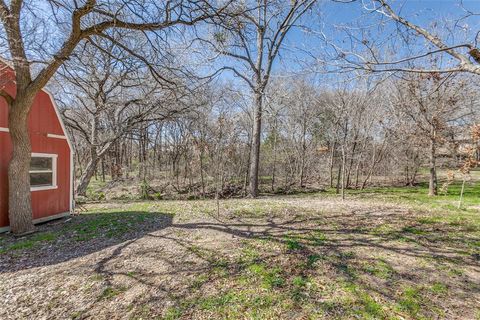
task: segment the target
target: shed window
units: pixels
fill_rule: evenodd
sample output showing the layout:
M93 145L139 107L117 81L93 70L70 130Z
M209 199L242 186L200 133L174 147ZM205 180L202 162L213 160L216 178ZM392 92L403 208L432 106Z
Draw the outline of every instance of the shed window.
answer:
M30 166L30 182L32 191L39 190L53 189L57 187L56 182L57 159L57 155L53 154L32 154Z

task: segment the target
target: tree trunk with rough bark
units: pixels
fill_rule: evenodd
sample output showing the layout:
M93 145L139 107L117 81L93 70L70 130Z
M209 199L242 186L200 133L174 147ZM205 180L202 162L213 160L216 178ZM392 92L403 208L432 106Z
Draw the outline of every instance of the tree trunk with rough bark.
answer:
M275 190L275 186L276 172L276 168L277 148L277 120L275 120L274 128L274 132L273 151L273 156L272 171L271 190L273 193Z
M341 197L343 201L345 198L345 190L346 184L345 186L346 170L346 156L345 147L343 144L341 149L342 153L342 160L341 183Z
M251 197L258 197L258 181L259 167L260 155L261 133L262 109L262 94L260 90L255 93L254 102L255 106L254 113L254 117L253 132L251 150L250 166L249 175L249 192Z
M337 171L336 184L336 194L340 194L340 184L341 180L342 166L340 162L340 166L339 164Z
M435 129L432 129L432 136L430 140L430 150L429 169L430 173L429 178L429 191L428 195L433 196L437 195L437 186L436 165L436 148L435 133Z
M346 183L345 187L348 188L350 187L351 181L351 173L354 161L356 149L357 149L357 141L358 137L357 133L354 137L354 141L352 147L350 159L348 167L346 171Z
M28 116L35 94L30 93L27 97L20 97L17 95L16 100L10 105L9 112L9 120L8 122L13 150L8 169L9 195L9 218L11 231L15 234L24 234L33 232L34 228L33 224L31 200L30 181L30 172L31 146L28 128Z
M330 188L333 188L333 177L334 173L333 172L334 164L335 150L336 146L336 142L334 139L332 146L330 156L329 172L329 176L330 182L329 180Z
M299 184L300 188L305 188L305 162L307 145L306 144L306 119L304 119L302 129L301 150L301 154L300 175L300 179Z
M96 168L98 164L99 160L98 156L93 157L95 158L90 159L84 171L79 180L80 180L78 185L77 187L76 194L79 196L86 196L86 194L87 188L90 182L92 177L94 176Z

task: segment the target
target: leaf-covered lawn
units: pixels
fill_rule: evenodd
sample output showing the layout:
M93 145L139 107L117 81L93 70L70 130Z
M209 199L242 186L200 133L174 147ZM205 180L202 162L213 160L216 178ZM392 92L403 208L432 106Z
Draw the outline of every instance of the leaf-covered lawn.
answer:
M427 205L383 199L370 190L364 193L350 193L344 202L326 193L300 196L220 201L219 211L215 201L171 201L127 203L110 203L90 205L88 213L40 226L36 234L20 239L4 236L0 240L0 299L10 302L0 309L0 318L147 319L466 319L478 319L480 315L480 215L474 208L459 210Z

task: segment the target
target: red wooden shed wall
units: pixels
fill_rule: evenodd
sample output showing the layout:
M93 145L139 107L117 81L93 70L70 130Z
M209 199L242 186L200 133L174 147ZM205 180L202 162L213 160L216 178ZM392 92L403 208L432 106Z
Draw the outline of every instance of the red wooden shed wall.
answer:
M58 155L57 164L57 189L32 191L32 201L33 219L38 219L61 213L70 211L70 173L71 160L70 155L70 148L67 140L57 138L47 137L47 134L66 135L62 128L49 95L46 92L42 91L36 95L29 117L29 131L32 148L32 153L49 153ZM4 227L9 225L8 218L8 164L11 157L12 149L9 132L0 132L0 227ZM4 128L8 127L8 107L4 99L0 98L0 127ZM10 93L14 95L14 84L10 83L3 87Z

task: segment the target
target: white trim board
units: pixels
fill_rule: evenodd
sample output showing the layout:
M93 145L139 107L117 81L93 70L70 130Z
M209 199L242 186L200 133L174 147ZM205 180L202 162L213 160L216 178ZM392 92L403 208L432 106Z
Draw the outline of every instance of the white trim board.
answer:
M35 152L31 153L31 156L34 157L45 157L54 158L58 158L58 154L42 153L36 153Z
M54 138L68 140L68 139L65 135L61 135L53 134L48 133L47 136L49 138Z
M60 135L56 134L47 133L47 137L50 138L55 138L59 139L68 140L68 137L64 135ZM9 128L4 127L0 127L0 132L9 132Z

